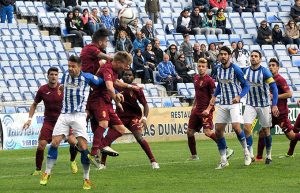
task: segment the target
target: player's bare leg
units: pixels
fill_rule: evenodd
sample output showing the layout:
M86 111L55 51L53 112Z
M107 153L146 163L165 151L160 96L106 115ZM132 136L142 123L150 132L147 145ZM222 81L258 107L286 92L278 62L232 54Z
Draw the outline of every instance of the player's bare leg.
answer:
M191 153L191 157L188 159L192 161L196 160L199 160L199 156L197 154L196 146L196 142L194 134L195 134L195 130L189 128L187 129L188 145Z
M217 144L218 148L221 158L221 160L217 167L214 169L222 169L228 166L229 166L229 164L227 160L226 153L226 141L224 137L224 130L227 124L221 123L217 123L216 125L216 129L215 133L217 138Z
M70 145L69 149L71 166L71 170L73 174L74 174L78 172L78 168L75 160L77 155L77 149L76 145L77 141L74 135L70 135L68 138L68 142Z
M245 123L244 126L244 130L246 138L247 146L248 150L250 153L251 161L254 162L255 160L253 152L253 144L252 131L252 127L251 129L252 124Z
M36 157L35 161L36 165L36 169L32 174L33 176L37 176L41 174L41 170L44 157L44 152L45 148L48 143L48 141L46 140L39 140L38 142L38 146L36 152Z

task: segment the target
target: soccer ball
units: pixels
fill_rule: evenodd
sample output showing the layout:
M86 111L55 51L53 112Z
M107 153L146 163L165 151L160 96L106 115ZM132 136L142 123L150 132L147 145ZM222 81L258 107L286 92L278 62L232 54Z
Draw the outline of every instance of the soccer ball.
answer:
M120 11L118 16L120 20L120 23L126 24L130 24L136 19L136 15L135 14L131 8L127 8L123 9Z

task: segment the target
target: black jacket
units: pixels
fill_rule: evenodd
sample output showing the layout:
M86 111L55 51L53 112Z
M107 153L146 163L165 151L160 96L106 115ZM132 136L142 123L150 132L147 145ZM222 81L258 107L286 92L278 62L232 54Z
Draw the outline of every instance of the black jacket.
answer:
M15 2L15 0L0 0L0 6L3 5L4 6L13 5Z
M252 8L252 7L254 4L257 8L259 5L259 0L248 0L248 7Z
M50 7L52 8L53 7L62 7L62 0L46 0L46 4Z
M257 39L262 40L264 40L268 38L268 36L272 36L272 32L270 28L268 27L265 28L259 27L257 31Z
M75 26L76 25L72 26L72 19L68 18L65 18L65 22L66 28L69 34L70 32L70 31L74 30L78 30L79 29Z
M74 7L76 6L76 0L64 0L65 4L65 7L71 6ZM80 6L82 1L80 0L78 0L78 3Z
M141 55L140 57L136 55L133 57L133 66L134 70L142 70L144 69L145 61Z
M190 16L191 20L190 18L189 27L190 29L197 28L197 27L202 28L202 18L200 14L199 14L197 17L194 13L193 11L192 14Z
M232 2L233 8L239 8L240 6L244 7L248 7L248 1L246 0L233 0Z
M299 15L300 17L300 7L298 7L295 5L291 7L290 16L294 19L298 17Z
M141 30L142 33L144 33L146 38L154 38L154 34L152 28L150 32L146 27L147 26L143 26Z
M157 49L154 45L153 49L152 49L156 56L156 60L157 64L158 64L163 61L163 57L164 53L162 49L158 48Z
M283 41L283 37L282 32L281 30L277 32L273 29L272 30L272 38L274 43L276 44Z

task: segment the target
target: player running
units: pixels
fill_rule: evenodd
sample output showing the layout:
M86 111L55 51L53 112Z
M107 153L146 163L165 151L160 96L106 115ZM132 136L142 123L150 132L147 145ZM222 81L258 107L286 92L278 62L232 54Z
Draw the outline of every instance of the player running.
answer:
M42 185L47 185L49 177L50 177L52 168L53 168L57 159L58 153L58 149L60 142L68 136L71 128L72 128L73 135L77 138L79 147L81 151L81 161L83 168L84 178L83 189L91 189L91 183L89 177L90 163L88 157L89 153L88 149L87 142L88 137L86 129L86 118L87 116L85 112L86 103L90 88L89 84L99 85L103 83L103 79L96 77L91 74L82 72L81 69L81 62L79 57L73 55L69 57L68 67L68 71L63 76L62 80L62 84L59 89L64 91L63 104L60 115L54 128L52 136L52 141L48 153L46 165L46 169L41 178L40 183Z
M252 134L251 136L252 131L251 127L253 122L257 116L261 126L262 127L260 132L262 132L265 138L266 143L267 157L264 164L270 164L272 161L271 155L272 143L272 137L270 132L270 128L272 124L272 114L274 118L279 116L279 111L277 106L278 96L278 91L274 80L271 72L266 68L261 65L261 60L262 54L257 50L252 50L250 57L251 66L244 69L246 79L250 86L250 90L247 95L247 99L244 114L244 128L247 140L248 149L250 153L252 161L255 161L252 144L253 144ZM269 90L271 90L273 98L271 105L270 103L270 97Z
M117 107L116 112L119 117L125 126L127 128L131 131L135 138L142 148L148 157L150 161L151 165L153 169L159 169L160 167L152 153L151 149L147 141L143 138L142 133L142 129L147 126L146 123L149 111L148 105L142 89L136 90L130 90L120 88L122 89L117 89L124 95L124 102L120 104L122 104L122 108ZM132 83L135 77L131 70L126 70L123 74L122 80L126 83L130 85L137 85ZM105 169L106 155L102 155L101 164L99 169ZM139 104L142 104L144 110L144 114Z
M213 130L213 116L214 106L210 105L210 101L215 90L215 82L210 76L206 74L208 68L207 65L207 60L203 58L199 58L197 67L199 74L194 76L194 85L196 93L195 94L195 98L192 110L190 117L187 131L188 143L189 148L191 153L189 160L200 160L197 154L196 147L195 133L200 131L202 127L205 135L213 140L217 143L216 133ZM229 159L234 152L232 149L226 148L227 159Z
M249 92L249 86L247 82L244 78L244 75L242 71L237 65L230 62L231 55L231 51L228 47L224 46L220 49L219 56L221 65L217 67L217 78L218 84L214 94L210 101L210 105L214 105L216 100L216 96L220 95L220 104L218 109L216 113L216 129L217 145L221 156L221 160L219 164L215 169L222 169L230 165L226 157L226 141L224 137L224 130L227 124L227 123L231 123L234 130L241 144L244 151L245 165L251 165L251 159L250 154L247 148L247 144L245 134L240 125L243 121L242 112L242 105L239 100Z
M285 134L290 141L290 147L287 154L282 157L292 157L293 155L294 149L296 145L298 140L300 140L300 136L299 132L300 126L300 120L299 115L297 119L297 120L293 126L288 118L288 114L289 112L287 103L287 99L292 97L292 91L290 90L288 85L286 81L279 73L279 63L276 58L272 58L269 62L269 68L271 72L272 73L278 89L278 108L280 113L278 117L272 117L272 128L276 127L275 126L275 125L279 125L282 129ZM263 152L265 144L265 139L264 137L260 132L259 137L258 146L256 160L260 162L263 158ZM274 95L273 93L273 97L274 99Z
M44 151L47 144L51 142L53 129L56 123L61 111L62 106L63 94L58 91L59 84L58 83L58 68L54 67L50 67L47 73L48 83L40 87L38 90L33 103L30 108L28 121L23 125L23 129L27 129L31 124L32 118L36 109L38 104L43 100L45 108L44 116L44 120L43 125L40 131L38 142L38 146L36 152L36 157L35 161L36 165L36 170L31 174L34 176L40 175L43 161L44 157ZM78 169L75 159L77 154L76 145L76 140L73 135L70 135L68 141L70 145L69 151L70 153L71 169L72 173L77 173Z

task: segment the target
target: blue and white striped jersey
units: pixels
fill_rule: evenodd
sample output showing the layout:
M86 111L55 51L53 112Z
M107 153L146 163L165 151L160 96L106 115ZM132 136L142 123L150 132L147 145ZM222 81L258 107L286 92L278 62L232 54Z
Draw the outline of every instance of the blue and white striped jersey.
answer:
M220 104L223 105L228 105L232 104L232 100L237 96L240 96L241 98L246 95L249 90L249 87L246 80L244 79L244 75L241 69L235 64L230 63L232 64L227 68L223 68L220 64L217 68L217 75L216 79L218 83L218 85L214 94L214 96L216 96L220 94Z
M89 73L80 72L79 76L77 77L72 78L68 72L68 71L63 75L61 84L65 85L64 86L64 93L63 104L61 112L62 113L84 112L85 112L86 108L87 99L89 95L90 87L90 83L94 84L95 85L99 85L103 83L103 79L97 77Z
M244 73L245 73L245 77L248 82L250 86L250 90L247 96L246 104L255 107L265 107L270 105L270 89L269 84L275 82L271 73L270 70L262 66L261 66L254 70L250 67L245 68Z

